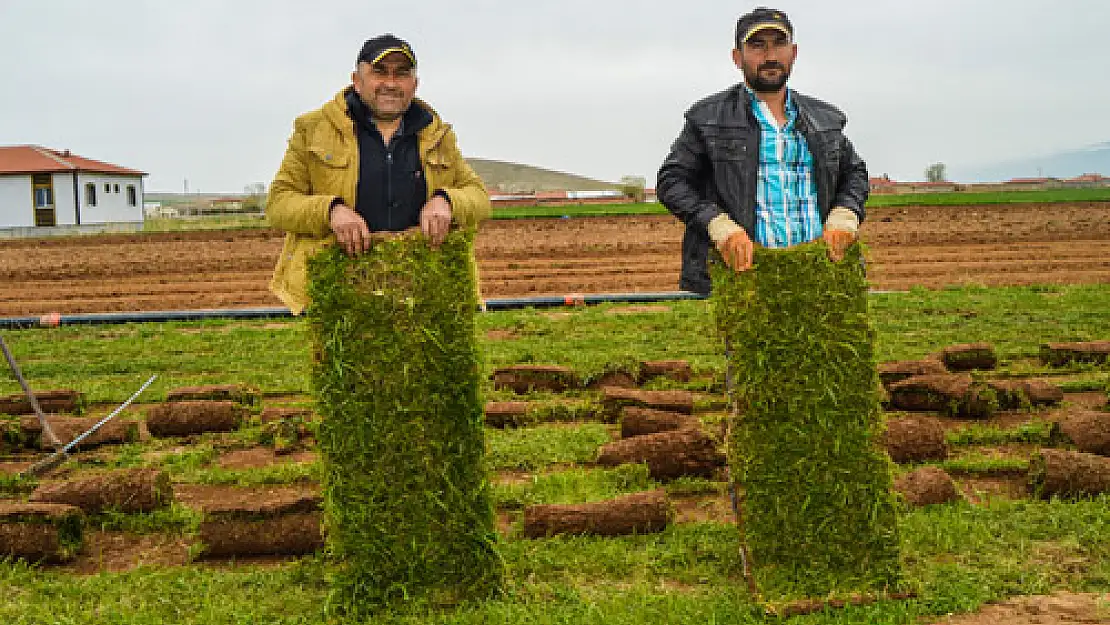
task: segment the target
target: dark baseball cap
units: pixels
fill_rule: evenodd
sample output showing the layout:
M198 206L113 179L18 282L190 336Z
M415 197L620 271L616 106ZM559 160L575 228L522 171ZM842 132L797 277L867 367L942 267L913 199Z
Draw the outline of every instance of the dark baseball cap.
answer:
M407 57L415 69L417 63L415 54L409 44L391 33L387 33L367 40L363 45L355 63L366 62L374 65L387 55L394 52L399 52Z
M752 11L740 17L736 27L736 43L737 47L748 40L755 33L764 29L773 29L784 33L793 41L794 30L790 20L784 12L766 7L758 7Z

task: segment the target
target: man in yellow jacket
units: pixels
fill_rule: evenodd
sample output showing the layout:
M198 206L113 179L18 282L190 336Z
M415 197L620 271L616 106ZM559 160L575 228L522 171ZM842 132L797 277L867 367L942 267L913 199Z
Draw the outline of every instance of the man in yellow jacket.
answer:
M418 226L434 247L442 242L452 224L469 228L490 215L490 202L482 181L462 158L454 132L429 105L416 98L416 56L409 44L389 33L367 40L359 52L351 84L319 109L298 117L280 169L270 188L266 214L271 225L288 233L269 288L297 315L310 303L307 294L307 260L324 245L336 243L354 256L368 249L372 232L397 232Z

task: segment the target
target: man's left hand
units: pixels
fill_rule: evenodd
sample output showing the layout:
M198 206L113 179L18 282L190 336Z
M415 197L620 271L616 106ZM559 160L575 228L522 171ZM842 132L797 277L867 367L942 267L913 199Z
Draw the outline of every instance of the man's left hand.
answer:
M433 247L439 247L444 241L450 228L452 217L452 211L449 202L439 194L431 198L422 208L420 214L420 227L422 232L429 240Z
M831 261L835 262L839 262L843 259L847 249L857 240L857 234L854 232L836 229L826 229L823 234L822 237L828 249L828 255Z

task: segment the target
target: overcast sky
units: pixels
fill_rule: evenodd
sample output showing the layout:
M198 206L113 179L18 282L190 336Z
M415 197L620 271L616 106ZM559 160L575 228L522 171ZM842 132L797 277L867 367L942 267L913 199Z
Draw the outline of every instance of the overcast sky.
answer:
M465 155L531 164L612 181L626 174L644 175L653 187L655 172L681 126L683 111L694 101L741 79L730 58L736 17L755 5L715 0L412 1L200 0L0 0L0 144L38 144L147 171L146 191L182 191L185 178L192 192L241 192L246 184L272 180L296 115L319 106L347 84L358 49L366 38L389 30L410 41L419 59L419 92L455 127ZM950 169L1057 152L1110 141L1110 2L1097 0L786 0L773 5L787 12L796 26L799 55L790 86L836 104L849 115L848 133L874 174L916 181L930 162L946 162Z

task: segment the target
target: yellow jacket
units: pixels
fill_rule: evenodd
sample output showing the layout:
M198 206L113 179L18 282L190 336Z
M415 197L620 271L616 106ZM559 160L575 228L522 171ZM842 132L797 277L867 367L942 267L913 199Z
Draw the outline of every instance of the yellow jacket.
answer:
M353 122L348 115L344 89L321 108L298 117L280 168L269 190L266 213L270 225L287 233L269 288L295 313L300 314L309 303L307 292L307 262L321 247L336 242L329 224L329 208L334 198L339 197L349 206L354 207L359 173L359 151ZM449 196L455 224L471 229L491 214L490 202L482 180L464 160L457 146L457 139L449 124L442 121L432 108L418 98L414 103L428 110L433 116L433 122L418 133L418 144L429 200L435 189L444 189Z

